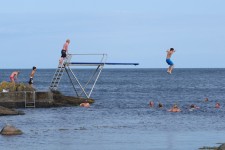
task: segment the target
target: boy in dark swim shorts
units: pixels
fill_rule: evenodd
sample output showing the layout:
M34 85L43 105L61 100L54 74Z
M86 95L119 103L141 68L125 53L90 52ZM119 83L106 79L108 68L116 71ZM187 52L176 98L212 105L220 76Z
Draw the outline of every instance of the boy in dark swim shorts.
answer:
M36 67L34 66L30 75L30 79L28 83L31 84L33 84L33 78L36 71Z
M68 47L70 43L70 41L71 40L67 39L65 44L63 46L63 50L62 48L61 53L60 64L62 65L64 58L66 58L68 51Z
M172 55L175 51L174 48L169 48L171 49L166 51L167 53L166 61L169 66L168 70L167 68L167 73L171 74L174 66L174 63L170 60L172 59L170 59Z

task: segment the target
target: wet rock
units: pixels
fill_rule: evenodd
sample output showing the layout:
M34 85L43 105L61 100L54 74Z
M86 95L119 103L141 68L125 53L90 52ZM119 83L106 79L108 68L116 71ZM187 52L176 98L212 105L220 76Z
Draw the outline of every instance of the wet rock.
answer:
M217 150L225 150L225 144L223 144L219 146Z
M53 93L54 105L57 106L78 106L82 103L87 102L91 104L94 103L94 100L92 99L81 98L69 96L66 96L62 94L58 91L54 91Z
M20 130L11 125L7 125L4 127L3 128L0 133L3 135L19 135L24 133Z
M24 112L15 110L14 109L10 109L0 106L0 116L9 115L24 115Z
M90 104L94 103L94 100L89 98L90 99L85 98L70 96L66 96L61 93L58 91L48 91L44 92L38 91L32 92L34 91L28 91L24 90L26 91L19 91L11 92L13 91L8 92L0 93L0 106L1 106L9 108L24 108L25 106L25 99L27 103L34 104L34 96L35 98L35 107L40 108L45 108L65 106L78 106L86 101ZM26 89L24 85L21 85L16 88L18 90ZM2 113L0 107L0 115L8 115L4 113L7 110L2 110ZM7 89L8 86L6 85L9 84L4 82L3 81L2 86ZM19 112L15 114L21 114L21 112Z

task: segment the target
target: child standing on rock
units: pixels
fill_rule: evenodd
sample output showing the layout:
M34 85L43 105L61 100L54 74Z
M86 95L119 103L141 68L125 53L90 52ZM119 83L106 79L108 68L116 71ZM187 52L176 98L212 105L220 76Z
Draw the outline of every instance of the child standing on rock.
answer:
M34 66L30 75L30 79L28 83L31 84L33 84L33 78L36 71L36 67Z

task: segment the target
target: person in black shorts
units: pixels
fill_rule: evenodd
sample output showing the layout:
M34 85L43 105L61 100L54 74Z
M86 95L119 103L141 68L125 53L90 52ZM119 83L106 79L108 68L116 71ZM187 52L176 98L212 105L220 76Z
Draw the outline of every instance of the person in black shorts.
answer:
M70 41L71 40L67 39L65 45L64 43L63 48L61 52L61 57L65 58L68 52L68 47L70 43Z
M30 79L28 83L31 84L33 84L33 78L36 71L36 67L34 66L30 75Z
M71 40L67 39L65 44L63 45L63 49L61 51L61 56L60 61L59 61L61 65L62 65L64 58L66 58L68 51L68 47L70 43L70 41Z

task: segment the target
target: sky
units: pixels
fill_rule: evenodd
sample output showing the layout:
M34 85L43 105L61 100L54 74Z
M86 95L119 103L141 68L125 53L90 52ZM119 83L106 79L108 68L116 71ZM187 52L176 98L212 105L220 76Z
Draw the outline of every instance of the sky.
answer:
M13 0L0 0L0 45L1 49L0 68L5 69L16 69L31 68L37 65L37 68L56 68L63 45L68 37L71 41L69 48L69 52L75 54L101 54L105 53L108 55L107 62L137 62L141 65L131 68L165 68L169 66L165 63L166 55L166 50L172 47L176 50L171 59L174 63L176 68L224 68L225 64L225 0L219 0L138 0L62 0L21 0L17 1ZM81 58L87 61L93 60L91 57ZM80 59L73 58L73 62Z

